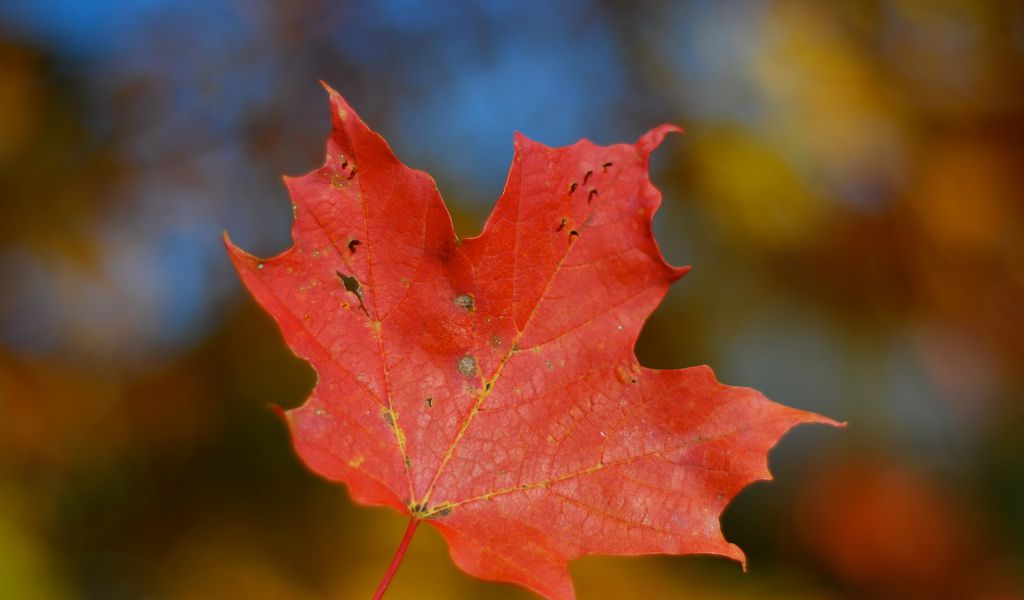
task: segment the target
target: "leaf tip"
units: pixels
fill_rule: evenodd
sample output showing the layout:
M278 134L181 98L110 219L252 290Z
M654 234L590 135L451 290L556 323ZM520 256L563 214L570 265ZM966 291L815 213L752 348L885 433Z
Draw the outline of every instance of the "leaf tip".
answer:
M745 553L736 544L728 543L728 549L725 556L740 563L741 569L745 574L748 570L748 562Z
M644 157L649 156L662 142L669 133L685 133L682 128L673 124L664 124L650 130L639 138L636 143L637 148Z
M820 418L812 422L832 426L837 428L844 429L848 426L848 421L837 421L833 419L819 415L816 415Z
M677 267L671 267L672 273L672 280L675 281L681 278L686 275L692 270L692 266L688 265Z
M329 99L333 107L335 103L339 103L347 107L347 103L342 95L336 90L324 81L319 79L319 82L324 89L328 93Z
M525 145L531 142L531 141L526 135L516 129L513 134L513 144L515 149L520 149Z
M287 411L283 407L278 404L274 403L269 403L266 408L269 410L284 423L288 424L289 421Z
M239 259L246 254L243 250L233 243L227 230L223 228L221 235L221 240L231 259L237 267Z
M345 123L350 115L355 115L355 113L343 96L324 81L320 79L320 83L328 94L335 130L339 128L341 123Z

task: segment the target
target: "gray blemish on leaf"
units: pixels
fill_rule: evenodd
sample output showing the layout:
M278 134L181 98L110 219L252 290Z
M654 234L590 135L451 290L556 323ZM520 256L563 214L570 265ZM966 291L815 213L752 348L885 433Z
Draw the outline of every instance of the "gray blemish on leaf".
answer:
M476 358L470 355L466 355L459 359L458 364L458 369L460 373L468 377L473 376L477 374L477 363Z
M454 303L468 311L473 311L475 306L474 303L474 299L472 295L463 293L458 295L454 300Z

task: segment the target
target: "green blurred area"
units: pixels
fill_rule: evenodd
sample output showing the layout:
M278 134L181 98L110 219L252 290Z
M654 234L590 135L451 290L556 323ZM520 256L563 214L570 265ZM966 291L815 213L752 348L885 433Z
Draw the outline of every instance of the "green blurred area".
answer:
M273 324L243 293L218 242L225 227L242 246L267 256L287 246L288 202L277 177L317 167L330 122L318 77L337 87L407 161L436 175L461 235L477 231L502 185L491 164L508 160L514 126L548 144L624 141L665 120L688 130L658 150L653 177L666 196L655 230L669 262L694 266L649 321L636 351L643 364L662 369L709 363L724 382L758 388L779 402L849 421L848 429L803 428L788 436L770 456L776 481L752 485L725 511L723 529L749 555L749 569L708 557L588 557L571 565L580 598L1024 598L1024 57L1024 10L1017 3L844 0L840 2L650 3L579 2L553 7L384 3L187 3L129 10L127 1L105 10L66 2L51 13L18 1L0 12L0 598L361 598L370 596L406 526L403 516L353 505L343 489L305 471L270 405L297 406L315 383L311 369L289 354ZM469 579L454 567L437 532L421 527L388 598L528 598L524 590Z

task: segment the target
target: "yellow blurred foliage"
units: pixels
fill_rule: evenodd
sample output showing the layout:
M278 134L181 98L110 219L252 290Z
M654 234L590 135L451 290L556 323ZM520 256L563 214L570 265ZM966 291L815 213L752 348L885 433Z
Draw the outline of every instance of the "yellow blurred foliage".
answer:
M899 176L905 135L903 117L890 84L839 19L841 12L821 3L777 3L760 21L759 38L750 58L751 77L763 99L764 114L761 125L773 147L793 157L802 167L802 176L826 195L829 187L841 186L866 177L891 179Z
M708 211L714 215L716 223L736 246L753 250L763 246L782 248L802 244L819 232L828 208L769 144L744 132L719 130L695 141L692 155L696 165L700 197L706 201Z
M18 498L18 494L14 491L0 487L0 598L10 599L59 600L71 598L56 569L49 563L50 549L42 547L35 533L30 531L22 525L22 512L16 508L27 500Z

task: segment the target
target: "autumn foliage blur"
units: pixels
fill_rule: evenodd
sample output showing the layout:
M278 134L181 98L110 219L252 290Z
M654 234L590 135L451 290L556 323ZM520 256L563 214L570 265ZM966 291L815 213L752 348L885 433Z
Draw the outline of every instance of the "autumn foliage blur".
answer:
M796 431L771 456L777 482L748 489L725 513L724 532L751 555L749 574L722 560L695 558L587 558L572 567L581 598L1024 597L1024 148L1024 8L1012 2L889 0L648 3L571 2L529 11L520 3L292 2L11 2L0 6L0 598L343 598L368 596L406 524L392 513L353 508L343 492L304 471L267 404L298 405L313 384L310 370L288 354L271 322L244 296L218 241L222 230L261 256L288 246L289 209L279 177L319 166L329 121L320 78L339 88L407 163L434 174L464 236L475 232L500 191L517 129L551 146L587 137L601 143L631 140L658 122L676 122L688 130L655 154L654 178L666 195L656 234L670 262L695 266L650 321L637 352L644 364L661 368L710 363L725 382L754 386L783 403L850 421L844 432ZM452 567L439 537L424 533L414 543L390 594L396 597L526 598L526 592L467 579Z

